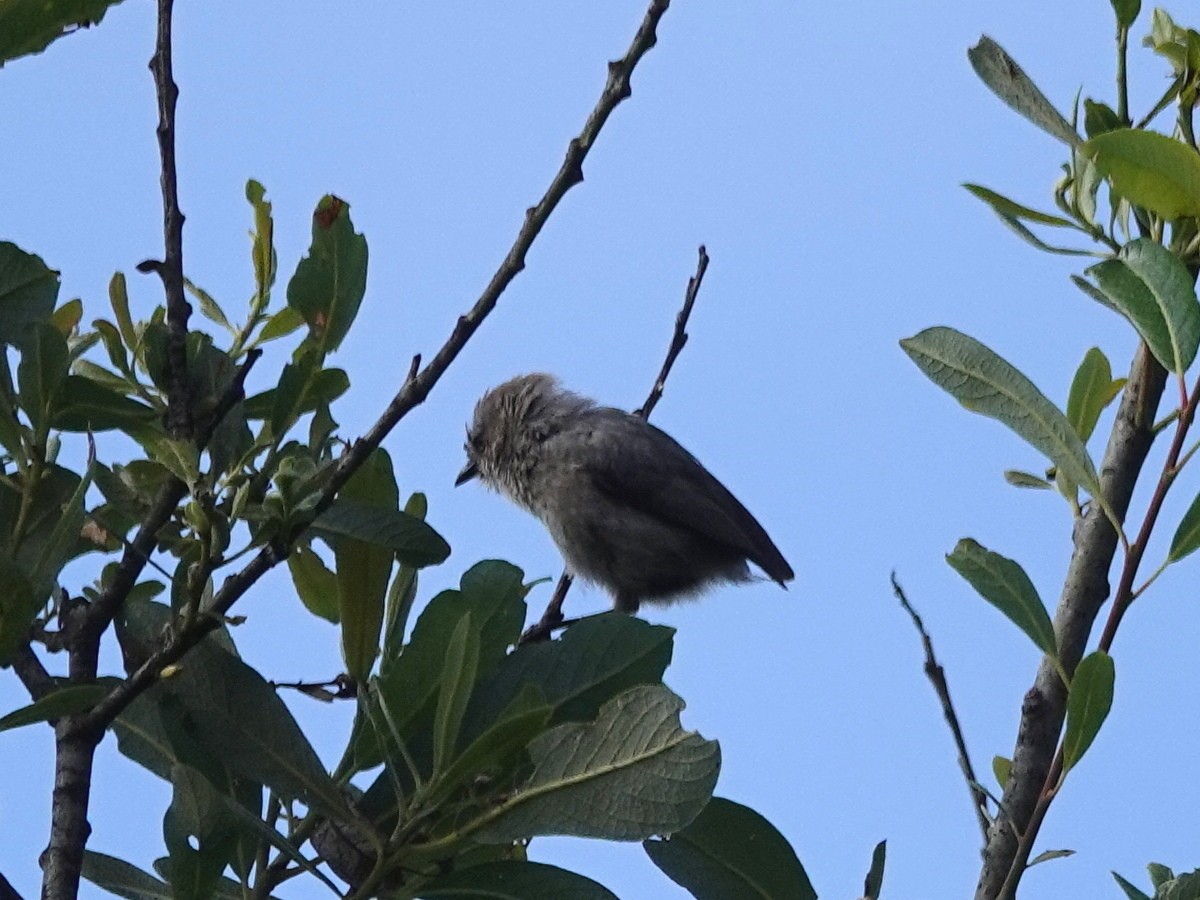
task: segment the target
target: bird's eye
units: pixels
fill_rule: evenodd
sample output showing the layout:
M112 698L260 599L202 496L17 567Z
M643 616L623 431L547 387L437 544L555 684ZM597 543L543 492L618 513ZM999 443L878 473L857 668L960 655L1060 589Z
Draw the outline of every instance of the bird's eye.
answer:
M470 452L480 453L484 444L478 433L468 432L465 448Z

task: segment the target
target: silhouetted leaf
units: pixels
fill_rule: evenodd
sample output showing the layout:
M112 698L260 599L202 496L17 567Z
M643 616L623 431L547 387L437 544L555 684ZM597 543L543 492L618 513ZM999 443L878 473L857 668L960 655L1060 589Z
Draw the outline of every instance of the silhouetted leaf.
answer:
M420 519L400 511L370 505L355 500L339 498L329 509L315 520L311 528L313 533L335 542L339 538L352 538L389 549L403 562L419 567L439 564L449 556L450 547L433 528Z
M1128 900L1155 900L1151 896L1143 892L1114 871L1111 873L1124 892Z
M1141 0L1110 0L1116 16L1118 26L1124 28L1129 28L1136 19L1140 12L1141 6Z
M874 848L871 865L865 880L863 900L878 900L881 893L886 857L886 841L881 841Z
M438 877L422 886L416 895L425 900L529 900L617 900L617 896L596 882L581 875L546 864L526 861L501 860L468 867Z
M68 432L98 432L116 429L129 430L154 423L160 416L153 408L98 383L93 379L77 375L67 375L61 390L61 396L51 420L51 427Z
M108 855L85 849L81 875L87 880L111 893L129 900L173 900L173 896L169 885L127 862Z
M336 575L327 568L319 556L309 546L301 545L295 548L288 558L288 565L297 593L305 607L314 614L334 624L339 623L338 594L338 587Z
M47 267L40 257L23 251L11 242L0 241L0 346L7 345L26 346L27 330L36 323L47 323L53 311L59 290L60 278L59 273ZM17 4L10 3L0 8L0 64L5 58L2 47L12 39L5 26L5 20L13 14ZM42 4L24 0L25 15L30 15L28 9Z
M60 687L36 701L0 717L0 732L58 718L89 709L108 692L110 686L103 684L91 684Z
M39 53L55 40L79 29L99 23L109 8L121 0L6 0L0 7L0 67L10 60L27 55Z
M725 900L754 897L764 900L816 900L817 895L792 847L779 831L755 811L726 799L713 797L698 816L685 828L663 838L643 841L643 848L655 865L698 900Z
M47 427L61 388L68 375L68 350L66 340L59 331L48 323L42 322L29 325L18 369L18 385L21 406L35 429L44 431Z

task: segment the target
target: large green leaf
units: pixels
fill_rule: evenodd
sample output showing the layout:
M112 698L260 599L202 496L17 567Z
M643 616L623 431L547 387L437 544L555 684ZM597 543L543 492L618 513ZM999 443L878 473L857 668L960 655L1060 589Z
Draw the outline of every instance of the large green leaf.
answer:
M1123 248L1118 258L1104 261L1088 269L1110 306L1126 316L1144 339L1157 360L1170 372L1183 374L1194 360L1200 341L1200 308L1191 276L1179 258L1153 240L1141 238Z
M25 252L10 242L0 241L0 347L7 344L23 346L26 340L26 330L35 323L49 321L57 298L60 280L59 273L47 267L40 257ZM9 36L4 21L18 4L10 1L0 5L0 62L4 59L2 48ZM27 1L19 5L31 7L36 4Z
M1104 651L1095 651L1084 658L1079 664L1071 681L1068 697L1066 730L1063 740L1063 775L1077 764L1091 745L1108 715L1112 705L1115 675L1115 668L1112 658Z
M1169 220L1200 215L1200 156L1182 142L1154 132L1125 128L1094 136L1084 146L1084 152L1091 156L1101 173L1110 180L1115 191L1122 197Z
M63 384L60 401L57 405L50 423L53 428L70 432L97 432L115 429L130 430L154 423L159 415L154 409L100 384L91 378L75 375L68 375Z
M103 684L92 684L61 687L44 696L33 703L0 717L0 732L58 718L92 708L108 691L110 686Z
M1050 618L1036 589L1022 567L1015 561L988 550L972 539L961 539L946 561L975 588L978 593L1026 633L1043 652L1051 656L1057 656L1056 638Z
M0 5L0 66L15 58L41 52L53 41L65 35L100 22L109 8L122 0L5 0Z
M642 845L653 862L675 882L685 888L698 900L728 900L732 898L760 898L764 900L817 900L817 894L793 848L778 830L754 810L723 798L713 797L697 818L685 828L665 838L646 840Z
M82 870L82 877L108 892L130 900L173 900L172 890L169 885L127 862L108 855L85 849Z
M334 543L340 538L351 538L391 550L403 562L418 567L440 564L450 553L449 545L434 529L421 519L398 510L368 504L351 498L339 497L334 504L314 521L310 531Z
M58 399L60 391L68 375L69 358L66 340L58 330L48 323L34 323L26 330L26 345L23 349L18 370L18 382L20 402L32 425L43 434L49 426L49 421Z
M1079 144L1079 138L1070 124L1055 108L1013 59L991 38L982 35L977 45L968 50L969 60L977 75L1004 103L1044 131L1071 146Z
M284 800L300 800L332 816L346 816L346 804L339 788L328 775L317 754L274 689L261 676L211 635L190 651L179 671L163 684L183 705L194 728L194 737L225 762L236 775L269 786ZM118 622L118 633L126 656L138 656L139 648L152 647L165 622L173 621L168 609L159 603L140 603L124 607Z
M615 612L607 612L579 620L567 628L558 640L520 646L502 662L494 676L483 683L469 710L466 729L469 734L479 734L509 706L527 684L536 684L555 711L554 722L585 721L595 718L602 704L635 685L660 683L672 656L674 629Z
M478 668L480 647L478 635L473 631L470 613L466 611L450 637L442 670L433 733L433 777L443 774L454 757L465 711L473 689Z
M301 314L308 325L314 346L323 354L337 350L354 321L365 292L368 254L365 236L355 232L349 216L349 204L335 196L327 195L319 203L313 215L312 240L308 255L301 260L287 288L287 304Z
M1081 439L1064 414L1040 392L1027 377L984 345L966 335L946 327L933 327L900 342L905 351L930 379L952 395L966 408L1000 421L1045 455L1073 482L1083 487L1102 502L1099 480L1094 466Z
M617 900L617 896L598 883L579 874L542 863L512 860L502 860L483 863L440 876L422 886L416 894L422 900Z
M378 654L388 586L396 555L391 547L353 537L343 536L333 540L343 655L349 676L360 682L365 681ZM398 509L399 497L391 459L385 450L377 448L347 483L339 495L340 503L354 502L362 505L365 514L374 509L386 515L403 515Z
M629 689L604 705L594 723L568 723L541 734L528 748L534 767L532 775L497 807L486 814L486 823L472 835L486 843L504 843L542 834L565 834L614 840L642 840L653 835L677 832L690 823L708 803L721 765L718 744L682 729L679 718L684 702L662 685L643 685Z
M410 641L398 657L382 660L379 689L391 709L401 711L401 718L394 724L407 739L411 725L426 716L432 721L435 701L440 691L443 666L454 632L463 616L469 613L479 640L479 660L476 678L481 679L491 674L501 663L507 651L518 639L525 616L523 574L515 567L499 561L486 561L478 564L464 574L458 591L444 591L431 600L416 622ZM378 764L383 758L373 732L368 728L357 739L356 758L360 769Z

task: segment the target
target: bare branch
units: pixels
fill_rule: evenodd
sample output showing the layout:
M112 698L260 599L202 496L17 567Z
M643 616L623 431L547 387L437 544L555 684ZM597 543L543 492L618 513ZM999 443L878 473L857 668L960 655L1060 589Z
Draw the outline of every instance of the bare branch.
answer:
M17 649L12 660L13 669L33 700L37 700L54 690L55 682L32 649L28 642L23 642Z
M506 257L475 304L458 319L448 339L424 368L406 380L378 420L340 459L313 510L314 518L332 505L334 497L394 427L413 409L421 404L494 307L511 280L525 267L525 256L565 192L582 180L582 164L611 113L631 93L630 78L638 63L657 41L656 27L669 6L669 0L653 0L625 56L609 64L607 80L600 98L577 137L570 140L564 161L540 201L527 211L524 223ZM259 552L242 570L227 578L194 625L179 632L84 716L89 727L102 729L116 717L129 703L156 681L163 668L177 661L220 623L230 608L259 578L287 557L291 546L307 526L303 524Z
M187 360L187 331L191 308L185 297L183 265L182 230L185 218L179 207L176 166L175 128L178 88L173 78L171 37L173 0L158 0L158 15L156 49L149 65L155 80L158 111L157 137L160 151L165 255L162 263L151 266L162 278L166 299L166 318L168 329L167 361L168 365L168 428L174 438L191 438L193 429L192 399L188 385Z
M891 578L893 592L903 608L909 615L921 638L925 654L924 672L932 684L941 704L944 717L951 731L957 749L959 765L968 787L983 839L986 844L991 820L987 810L988 795L980 785L968 753L963 732L953 704L944 670L936 658L931 638L924 625L922 619L911 604L893 572Z
M647 419L663 394L665 383L677 358L687 342L688 336L686 329L697 295L709 262L705 246L701 245L698 250L698 260L696 272L689 280L683 305L677 315L671 342L663 364L645 403L632 414ZM562 608L566 596L573 582L573 577L565 570L560 577L550 601L541 618L522 635L518 643L523 644L548 640L553 632L565 624Z
M1052 660L1043 658L1033 685L1025 695L1009 780L1003 796L1003 813L991 824L975 900L993 900L999 895L1018 853L1018 837L1030 826L1054 760L1065 715L1067 690ZM1074 547L1054 621L1061 663L1068 674L1073 673L1082 656L1095 620L1109 593L1108 576L1117 546L1117 534L1099 504L1093 504L1075 526ZM1135 357L1101 466L1101 489L1122 521L1154 437L1154 418L1165 384L1165 372L1142 343Z

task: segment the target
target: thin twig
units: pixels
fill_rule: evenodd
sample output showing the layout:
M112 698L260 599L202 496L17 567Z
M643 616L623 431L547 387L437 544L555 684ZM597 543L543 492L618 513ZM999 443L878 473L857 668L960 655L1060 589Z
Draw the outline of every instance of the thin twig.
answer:
M903 608L909 615L920 635L925 654L924 672L934 688L942 707L943 714L952 734L958 754L958 763L968 787L983 839L986 844L990 822L987 806L988 796L979 783L967 749L963 732L953 704L944 670L936 658L931 638L920 616L911 604L893 572L891 576L891 582L894 594Z
M171 37L173 0L158 0L158 16L156 49L149 65L155 81L158 112L157 138L160 152L165 256L157 270L162 280L166 297L168 384L168 428L174 438L183 439L192 437L192 399L190 395L187 367L187 331L191 308L185 297L182 236L184 218L179 205L176 167L175 132L178 87L173 78Z
M314 518L330 506L340 489L401 420L424 400L496 305L506 287L524 267L526 255L548 219L567 191L583 179L582 165L614 108L631 94L630 78L638 63L657 41L656 27L670 5L668 0L653 0L625 56L608 64L608 76L600 98L577 137L570 140L564 161L540 201L529 209L512 247L475 304L458 319L448 339L420 372L406 381L370 430L347 450L330 476L312 513ZM85 715L90 726L102 729L156 680L165 667L178 661L206 635L217 626L233 604L263 575L286 558L293 543L307 526L299 525L290 533L261 550L244 568L225 580L206 612L192 627L178 633Z
M644 404L632 414L647 419L661 398L664 390L666 381L676 360L688 341L686 327L710 260L704 245L698 247L698 261L695 273L689 280L686 291L684 304L677 315L671 342L661 370Z
M688 336L686 329L697 295L709 262L705 246L701 245L698 250L698 261L695 274L689 278L683 305L677 314L672 338L663 364L646 401L634 414L646 420L661 398L665 387L665 383L677 358L687 342ZM573 582L573 577L565 570L560 577L550 601L539 621L524 632L517 643L524 644L548 640L554 632L565 624L562 608L566 596Z

